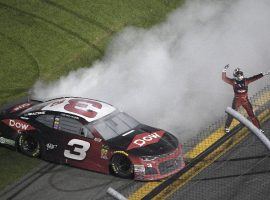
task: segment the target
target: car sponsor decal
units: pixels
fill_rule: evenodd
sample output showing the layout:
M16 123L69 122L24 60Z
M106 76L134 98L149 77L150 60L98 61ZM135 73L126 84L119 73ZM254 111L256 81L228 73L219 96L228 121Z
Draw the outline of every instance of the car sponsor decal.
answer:
M31 130L35 130L35 128L23 121L18 119L6 119L1 121L3 122L3 123L7 125L13 129L17 131L24 131Z
M143 179L145 174L145 166L143 165L138 165L134 164L134 174L136 179Z
M59 115L66 117L79 120L79 117L67 114L63 113L62 113Z
M108 159L108 151L109 147L105 145L102 145L101 152L101 156L99 156L103 159Z
M138 165L134 164L134 172L137 173L141 174L142 172L144 175L145 171L145 166L143 165Z
M58 116L56 118L55 116L54 124L53 128L55 129L59 129L60 119Z
M145 133L139 134L135 136L130 144L127 149L127 150L131 150L131 149L143 147L151 144L159 142L159 140L163 137L164 131L156 131L158 132L149 133Z
M28 113L25 115L30 116L34 116L46 114L45 113L44 111L39 111L37 112Z
M58 145L55 145L51 143L47 143L49 144L46 144L46 149L48 150L52 150L56 148L57 148Z
M146 166L149 168L153 168L152 164L151 163L147 163Z
M11 111L11 113L17 112L21 110L25 109L31 106L33 104L29 103L23 103L25 104L21 104L14 107Z
M15 146L15 141L13 140L2 137L0 137L0 144L4 144L8 145Z

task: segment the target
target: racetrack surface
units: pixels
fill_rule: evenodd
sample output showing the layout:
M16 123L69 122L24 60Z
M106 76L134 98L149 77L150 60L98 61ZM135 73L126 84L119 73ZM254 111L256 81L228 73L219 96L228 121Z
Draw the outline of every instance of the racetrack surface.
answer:
M204 200L246 200L262 200L269 199L270 193L270 152L261 144L257 138L251 134L239 144L225 154L199 174L191 179L188 183L177 190L170 196L170 200L176 199L195 200L199 199ZM270 138L270 121L268 121L263 127L268 138Z
M132 180L118 178L114 176L109 175L105 175L85 170L78 169L67 166L62 165L58 165L51 163L43 162L40 167L25 177L17 183L7 188L0 193L0 199L28 200L45 199L55 200L58 199L78 199L87 200L91 199L95 200L108 199L114 199L107 194L106 195L106 191L110 186L124 194L128 195L128 193L140 186L141 182L136 182Z
M197 200L197 199L208 200L229 200L233 199L238 200L255 199L261 200L268 199L270 193L269 189L270 185L270 155L266 148L251 134L239 144L226 153L207 168L171 195L169 199L174 199ZM105 175L89 171L78 169L63 165L58 165L51 163L43 162L41 166L16 184L9 187L0 194L0 199L20 199L24 200L39 199L91 199L95 200L108 199L114 199L105 192L111 186L127 197L144 183L142 182L118 178L110 175ZM266 131L266 135L270 137L270 120L263 126Z

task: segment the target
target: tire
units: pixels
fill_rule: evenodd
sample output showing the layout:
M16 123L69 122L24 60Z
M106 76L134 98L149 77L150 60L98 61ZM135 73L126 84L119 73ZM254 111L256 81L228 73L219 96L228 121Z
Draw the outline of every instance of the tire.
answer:
M116 154L112 157L111 162L111 170L113 174L119 177L124 178L133 178L134 174L133 170L133 166L129 158L126 156L122 154Z
M19 151L28 156L33 157L40 157L41 152L41 148L40 143L37 139L37 138L29 134L21 134L18 139L18 147Z

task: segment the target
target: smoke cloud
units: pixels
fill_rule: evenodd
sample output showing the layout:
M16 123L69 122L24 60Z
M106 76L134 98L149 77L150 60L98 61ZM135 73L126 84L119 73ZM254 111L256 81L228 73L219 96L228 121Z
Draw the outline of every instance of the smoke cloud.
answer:
M203 0L188 0L186 4L169 15L166 21L147 30L134 27L128 27L120 33L116 35L106 51L106 55L100 60L96 61L91 67L86 67L75 71L55 82L47 84L39 82L34 86L34 95L39 98L46 98L64 96L82 96L106 101L125 111L143 123L169 130L181 139L185 139L191 137L218 117L222 116L227 105L231 105L233 94L232 88L221 80L221 71L226 64L231 64L228 73L230 77L234 68L241 67L247 77L270 69L270 19L270 0L264 0ZM269 78L265 77L250 86L251 94L265 85Z

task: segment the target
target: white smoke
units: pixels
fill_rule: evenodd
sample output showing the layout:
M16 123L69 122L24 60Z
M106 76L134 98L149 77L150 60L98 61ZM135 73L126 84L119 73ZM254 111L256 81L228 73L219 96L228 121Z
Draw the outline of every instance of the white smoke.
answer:
M38 82L33 89L36 97L82 96L106 101L129 113L140 121L150 125L162 128L170 131L182 138L190 137L217 117L224 115L224 110L227 105L231 105L233 94L232 88L221 80L221 71L226 64L232 64L229 72L230 76L233 69L240 66L248 76L270 69L269 65L270 61L270 0L264 0L203 0L189 0L186 4L171 14L165 22L147 30L134 27L128 27L114 38L107 50L105 56L90 67L77 70L55 82L48 84ZM264 78L251 86L251 92L256 91L264 85L268 78Z

